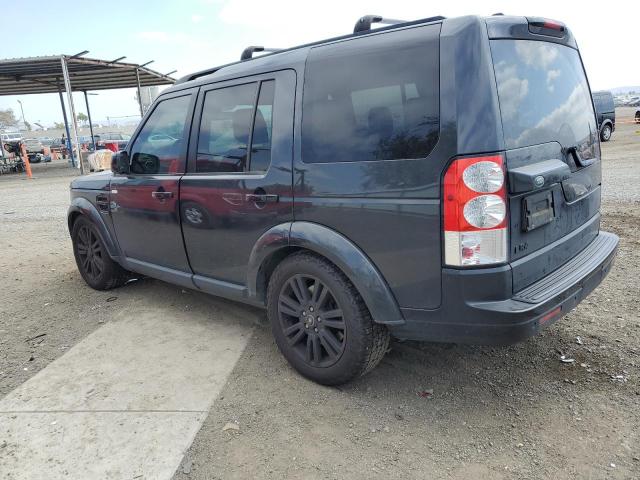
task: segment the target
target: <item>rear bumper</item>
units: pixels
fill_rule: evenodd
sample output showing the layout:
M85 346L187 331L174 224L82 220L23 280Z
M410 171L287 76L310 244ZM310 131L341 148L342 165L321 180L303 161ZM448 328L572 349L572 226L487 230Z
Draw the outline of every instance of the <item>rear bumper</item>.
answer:
M443 270L443 303L438 310L403 309L405 324L391 327L391 333L398 338L416 340L495 345L516 343L536 334L543 328L564 316L597 287L608 273L613 263L619 241L618 236L601 231L588 246L558 269L520 291L504 299L495 298L497 292L505 292L509 266L483 270Z

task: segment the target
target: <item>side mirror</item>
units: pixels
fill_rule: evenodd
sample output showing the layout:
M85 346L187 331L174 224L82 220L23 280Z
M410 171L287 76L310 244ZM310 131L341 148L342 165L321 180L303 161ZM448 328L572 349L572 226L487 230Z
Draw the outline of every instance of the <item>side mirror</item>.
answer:
M127 152L123 150L113 154L112 156L111 169L114 174L126 174L130 173L130 164L128 154Z

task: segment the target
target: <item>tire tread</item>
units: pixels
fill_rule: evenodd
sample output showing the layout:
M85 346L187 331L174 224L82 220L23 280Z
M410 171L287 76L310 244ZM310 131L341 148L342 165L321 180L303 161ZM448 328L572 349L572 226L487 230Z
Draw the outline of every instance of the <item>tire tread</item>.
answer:
M322 270L338 284L345 289L353 311L358 312L354 320L359 322L363 333L358 340L365 343L358 346L365 352L360 358L360 362L351 364L339 374L330 379L315 380L327 385L336 385L345 383L368 373L378 365L388 350L390 339L390 334L386 326L374 322L364 301L355 287L345 274L327 260L320 256L306 251L301 251L286 257L276 268L269 282L267 298L272 298L275 293L273 290L281 281L280 277L285 266L290 263L311 263Z

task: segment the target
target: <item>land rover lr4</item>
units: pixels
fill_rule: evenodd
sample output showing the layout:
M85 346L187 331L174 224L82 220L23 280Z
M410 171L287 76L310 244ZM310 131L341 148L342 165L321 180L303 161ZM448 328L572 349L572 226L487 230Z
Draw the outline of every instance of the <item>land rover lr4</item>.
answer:
M322 384L341 384L372 369L387 351L390 338L501 345L525 339L568 313L600 283L611 267L619 239L600 230L601 158L597 124L589 86L574 37L562 23L539 18L506 16L446 18L436 17L371 29L381 17L360 18L353 34L253 57L263 47L248 47L239 62L189 75L161 94L139 125L126 149L114 156L112 170L73 180L68 221L79 271L91 288L106 289L122 285L133 272L242 302L265 307L278 348L296 370Z

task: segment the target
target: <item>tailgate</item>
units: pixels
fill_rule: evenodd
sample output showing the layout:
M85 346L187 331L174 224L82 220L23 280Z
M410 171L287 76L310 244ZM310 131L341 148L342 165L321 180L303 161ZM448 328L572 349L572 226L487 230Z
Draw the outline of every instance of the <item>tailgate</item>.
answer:
M537 40L501 39L490 41L498 91L506 150L510 223L510 249L509 260L513 268L513 289L517 292L557 269L582 250L596 237L599 227L601 168L597 126L590 91L578 51L570 46Z

